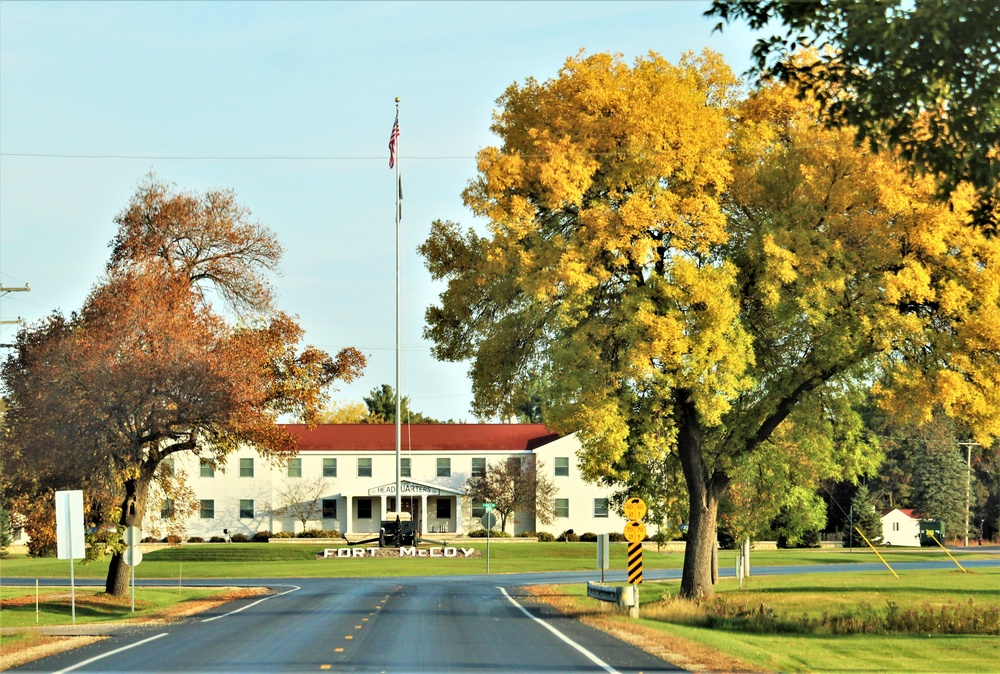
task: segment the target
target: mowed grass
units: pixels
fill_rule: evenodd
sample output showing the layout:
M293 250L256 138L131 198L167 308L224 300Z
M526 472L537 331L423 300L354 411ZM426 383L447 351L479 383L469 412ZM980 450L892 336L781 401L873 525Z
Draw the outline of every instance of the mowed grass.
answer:
M679 584L675 581L643 583L640 587L642 617L636 622L624 617L610 617L624 625L638 624L662 636L665 646L683 651L683 642L694 642L742 660L750 670L783 671L871 672L876 671L938 672L976 672L997 671L1000 664L1000 568L986 568L964 573L957 570L901 571L899 580L886 573L867 572L750 578L741 591L736 580L720 581L715 600L697 603L676 600ZM582 618L598 615L605 621L610 615L599 610L582 585L546 587L544 592ZM830 625L848 628L849 634L831 634ZM909 620L886 621L889 614L909 616Z
M317 558L327 546L315 543L280 544L272 543L190 544L147 552L137 570L137 578L160 579L207 578L289 578L483 574L486 569L486 543L484 539L464 539L451 543L454 547L478 550L483 557L465 558L460 551L458 558ZM490 572L496 574L594 570L596 566L596 543L547 543L513 542L500 540L491 541L489 549ZM853 552L846 549L824 549L756 551L751 554L751 567L879 562L871 551L854 548ZM0 560L0 577L45 578L69 578L69 561L48 558L38 559L20 556ZM880 552L890 563L910 561L949 561L943 550L926 548L910 550L886 550ZM681 569L684 553L647 550L644 554L644 569ZM109 565L106 559L87 564L77 561L74 566L75 576L82 578L105 578ZM611 569L622 570L626 565L626 544L614 544L611 549ZM720 551L720 568L735 568L736 551ZM963 553L961 559L984 558L989 556Z
M208 598L232 594L232 589L208 588L153 588L137 587L135 593L135 609L133 613L131 595L124 597L114 597L103 593L103 588L77 587L75 591L75 616L77 624L112 622L134 619L144 621L160 617L166 612L184 612L186 608ZM69 587L38 587L36 612L36 587L22 587L0 586L0 620L3 628L13 628L68 624L73 621L73 598Z

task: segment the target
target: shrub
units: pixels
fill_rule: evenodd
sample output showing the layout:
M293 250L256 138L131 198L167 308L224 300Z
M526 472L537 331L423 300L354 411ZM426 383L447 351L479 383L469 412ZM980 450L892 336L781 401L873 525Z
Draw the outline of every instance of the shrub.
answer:
M487 538L487 529L478 529L465 534L471 538ZM506 531L490 530L489 537L494 538L511 538L512 534Z
M579 542L581 537L572 531L574 530L569 530L562 533L556 540L559 542Z
M254 533L251 539L254 542L267 542L272 536L271 532L266 530L258 531Z
M555 542L555 537L552 533L541 531L543 532L535 532L539 542Z
M321 538L325 537L323 531L319 529L307 529L299 533L298 533L296 537L301 538Z
M180 545L182 541L181 537L176 534L170 534L163 539L162 538L162 542L172 545Z
M597 534L591 532L587 532L580 535L579 540L582 542L597 542Z
M614 542L618 543L622 542L626 542L626 538L622 532L611 532L607 535L609 535L609 542Z
M248 535L244 533L235 533L230 536L231 542L235 543L244 542L248 542L250 539Z
M188 544L189 543L202 543L204 542L204 538L199 536L192 536L187 539Z
M294 538L295 536L294 532L288 531L282 531L278 532L275 532L272 537L275 538L287 539L288 538Z
M142 538L140 542L143 543L153 543L158 542L157 539L151 536L147 536L143 538Z
M209 542L212 543L223 543L225 542L225 538L217 535L215 536L210 537Z

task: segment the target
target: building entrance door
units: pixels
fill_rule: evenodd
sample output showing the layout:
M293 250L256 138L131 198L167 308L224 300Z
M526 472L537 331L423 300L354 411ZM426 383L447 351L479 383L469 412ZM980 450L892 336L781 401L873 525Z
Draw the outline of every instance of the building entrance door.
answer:
M419 516L420 504L420 497L410 497L404 496L401 500L401 507L400 512L405 512L411 514L411 521L420 522ZM387 508L391 511L397 511L395 497L387 497Z

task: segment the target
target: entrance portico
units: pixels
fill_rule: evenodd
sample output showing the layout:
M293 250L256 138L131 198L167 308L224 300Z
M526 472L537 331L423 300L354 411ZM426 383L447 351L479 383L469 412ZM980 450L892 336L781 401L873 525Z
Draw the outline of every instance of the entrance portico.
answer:
M400 483L400 499L399 510L409 512L418 525L419 532L424 535L430 532L462 533L461 514L464 494L452 488L403 478ZM367 488L343 495L346 502L343 531L345 535L356 533L377 533L384 515L397 509L396 484L394 482Z

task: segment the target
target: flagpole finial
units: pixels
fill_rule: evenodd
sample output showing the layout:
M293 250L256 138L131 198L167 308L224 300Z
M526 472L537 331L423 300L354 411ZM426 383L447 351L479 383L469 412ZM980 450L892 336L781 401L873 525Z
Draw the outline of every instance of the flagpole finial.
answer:
M400 101L400 97L396 96L398 97L395 97L395 102L398 104Z

